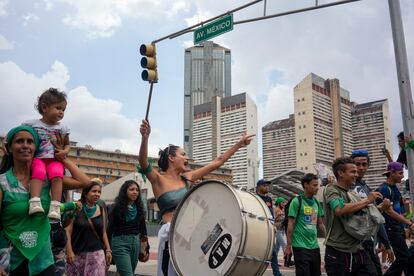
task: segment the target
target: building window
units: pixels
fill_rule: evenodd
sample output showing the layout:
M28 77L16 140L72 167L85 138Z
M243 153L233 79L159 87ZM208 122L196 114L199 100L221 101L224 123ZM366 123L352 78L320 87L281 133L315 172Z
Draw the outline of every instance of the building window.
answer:
M184 138L185 143L186 142L189 142L189 137L187 134Z

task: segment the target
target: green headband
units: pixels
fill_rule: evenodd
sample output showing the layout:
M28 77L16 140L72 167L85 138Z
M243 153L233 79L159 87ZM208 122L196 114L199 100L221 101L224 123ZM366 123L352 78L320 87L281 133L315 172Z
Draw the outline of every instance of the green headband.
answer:
M10 130L7 135L7 144L10 146L15 135L17 133L21 131L26 131L33 135L35 146L35 150L38 151L39 147L39 138L37 133L32 127L24 125L21 125Z
M285 198L283 197L278 197L275 201L275 205L279 205L281 202L285 201Z

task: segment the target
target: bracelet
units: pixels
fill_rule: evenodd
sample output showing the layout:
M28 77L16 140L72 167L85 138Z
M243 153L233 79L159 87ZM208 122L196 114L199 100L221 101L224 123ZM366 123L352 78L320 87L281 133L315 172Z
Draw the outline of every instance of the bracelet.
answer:
M104 250L108 253L112 253L112 251L113 250L109 249Z
M153 168L151 164L150 162L148 167L144 169L140 168L138 168L138 172L145 175L151 172L152 172Z

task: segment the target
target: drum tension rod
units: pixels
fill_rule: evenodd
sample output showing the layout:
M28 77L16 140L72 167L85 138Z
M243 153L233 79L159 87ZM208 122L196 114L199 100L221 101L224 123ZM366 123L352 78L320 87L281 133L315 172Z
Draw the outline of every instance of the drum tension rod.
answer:
M264 260L257 257L251 256L242 256L238 255L237 258L242 260L244 259L248 261L251 261L265 263L269 264L272 262L268 260Z
M240 209L240 210L242 214L246 214L251 218L255 218L262 221L268 220L272 222L273 224L274 220L275 219L265 217L263 216L259 216L252 213L244 210L242 209Z

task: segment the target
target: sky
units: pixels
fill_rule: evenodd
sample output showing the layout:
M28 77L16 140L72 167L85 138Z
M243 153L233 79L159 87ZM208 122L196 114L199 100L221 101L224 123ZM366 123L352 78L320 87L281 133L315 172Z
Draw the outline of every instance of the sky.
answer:
M62 122L71 129L70 139L82 146L88 144L98 149L112 150L119 149L123 152L138 153L140 140L139 123L145 115L149 85L141 79L139 46L240 6L249 1L173 0L32 0L0 0L0 130L0 134L28 119L40 118L34 107L38 96L48 87L58 87L68 94L68 105ZM387 0L364 0L358 2L246 24L234 25L234 30L213 39L217 43L232 50L232 95L247 92L257 105L259 129L269 122L286 118L293 112L293 87L311 72L325 78L338 78L341 86L351 92L351 100L360 103L384 99L389 100L393 138L402 129L401 112L393 45ZM193 45L192 32L174 39L161 41L157 45L159 82L155 84L149 118L152 126L150 141L150 154L155 156L159 148L171 143L182 145L184 70L184 49ZM414 83L414 0L400 0L411 79ZM267 0L267 15L315 5L315 0ZM234 22L263 15L262 2L234 14ZM332 0L319 0L319 4L335 2ZM394 155L398 154L395 140ZM257 139L262 140L260 131Z

